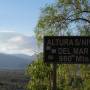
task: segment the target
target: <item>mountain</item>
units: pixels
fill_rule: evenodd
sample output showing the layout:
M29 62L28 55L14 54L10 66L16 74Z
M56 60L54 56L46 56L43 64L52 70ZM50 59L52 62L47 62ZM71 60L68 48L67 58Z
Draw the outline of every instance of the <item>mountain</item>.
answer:
M12 54L14 55L6 54L0 54L0 69L25 69L28 64L32 63L32 61L33 61L35 57L34 56L22 55L24 54L18 55L19 54L16 55Z
M36 57L36 55L28 56L30 55L20 54L14 54L14 56L25 59L34 60Z

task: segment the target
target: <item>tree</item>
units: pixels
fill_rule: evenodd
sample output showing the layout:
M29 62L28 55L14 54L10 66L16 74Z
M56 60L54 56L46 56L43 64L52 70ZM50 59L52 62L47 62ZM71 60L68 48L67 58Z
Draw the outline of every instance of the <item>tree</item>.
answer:
M43 36L48 35L46 36L51 36L68 35L72 35L73 30L71 29L70 25L74 25L75 27L75 31L74 32L78 31L79 34L77 35L90 35L89 27L90 23L90 4L89 0L57 0L54 4L48 5L41 9L41 14L39 19L35 30L36 36L37 39L39 43L42 43L43 41ZM88 72L89 65L80 65L80 67L79 67L76 65L58 65L57 68L57 84L58 90L90 90L89 81L90 80L86 79L85 73L86 75L86 70ZM50 86L51 85L50 81L51 81L50 77L47 76L51 74L50 73L52 69L51 65L49 66L43 62L43 59L41 58L30 65L27 70L29 76L30 75L32 77L30 83L28 84L29 90L40 90L42 86L42 89L43 90L50 90L49 86ZM42 85L39 82L43 80ZM48 84L44 84L47 83L45 82L50 83L48 87ZM82 75L83 72L83 77ZM42 78L40 77L43 77L43 79ZM42 56L41 54L40 56ZM79 69L79 73L78 71Z
M27 90L50 90L51 86L50 87L51 83L50 79L51 81L50 76L50 71L51 73L50 65L44 63L42 59L42 54L40 54L37 56L37 60L35 61L27 67L26 73L28 77L29 76L31 78L27 86Z
M70 34L70 32L69 29L70 31L70 24L76 26L75 30L77 30L77 27L79 27L79 29L83 26L87 24L89 27L90 23L90 4L89 0L57 0L56 3L49 5L43 8L42 9L40 17L36 27L35 33L36 31L36 37L38 41L42 41L43 40L43 36L46 35L52 36L52 35L54 36L59 35L63 35L72 34L72 30Z
M74 33L78 32L77 35L90 35L90 28L89 30L90 22L90 4L89 0L57 0L56 3L46 6L43 8L42 8L40 17L36 27L35 34L36 32L36 37L39 43L42 43L43 39L43 38L45 35L49 36L53 36L68 35L72 35L73 30L71 29L70 25L74 25L75 26L74 31L75 29ZM74 69L77 69L72 73L76 73L74 74L77 75L77 71L79 69L81 69L76 65ZM81 78L82 82L81 74L79 79L78 77L79 76L74 76L78 79L76 80L80 80L80 78ZM71 65L71 67L68 71L74 71L70 69L74 67L74 65ZM66 64L64 67L64 71L66 66L67 67L68 67ZM69 69L67 68L66 68L66 70ZM69 74L68 72L67 76ZM80 88L78 89L80 90ZM83 70L84 72L84 69ZM59 71L60 73L60 70Z

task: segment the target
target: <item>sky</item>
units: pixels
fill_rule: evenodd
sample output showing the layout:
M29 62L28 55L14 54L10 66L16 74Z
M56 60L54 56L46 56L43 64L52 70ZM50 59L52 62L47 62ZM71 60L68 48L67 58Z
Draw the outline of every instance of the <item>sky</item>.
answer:
M39 50L36 44L35 36L34 31L34 29L36 25L40 15L40 9L46 5L47 4L49 4L53 2L55 0L0 0L0 53L17 54L24 54L31 55L35 54Z

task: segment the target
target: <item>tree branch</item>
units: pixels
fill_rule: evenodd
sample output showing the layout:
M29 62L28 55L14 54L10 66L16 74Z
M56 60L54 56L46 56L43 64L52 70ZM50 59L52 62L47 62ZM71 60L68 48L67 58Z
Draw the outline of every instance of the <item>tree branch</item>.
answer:
M67 17L67 19L74 16L74 15L84 13L90 13L90 11L86 10L85 10L78 12Z
M73 19L66 19L69 20L71 22L80 20L90 23L90 20L83 18L77 18Z

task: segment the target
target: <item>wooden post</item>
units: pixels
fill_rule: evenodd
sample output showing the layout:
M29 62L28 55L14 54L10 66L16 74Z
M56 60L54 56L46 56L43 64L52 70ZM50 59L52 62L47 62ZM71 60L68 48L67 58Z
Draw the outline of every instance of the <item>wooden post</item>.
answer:
M56 68L57 64L55 64L57 63L53 64L53 85L52 90L57 90L56 87L57 89L56 82Z

